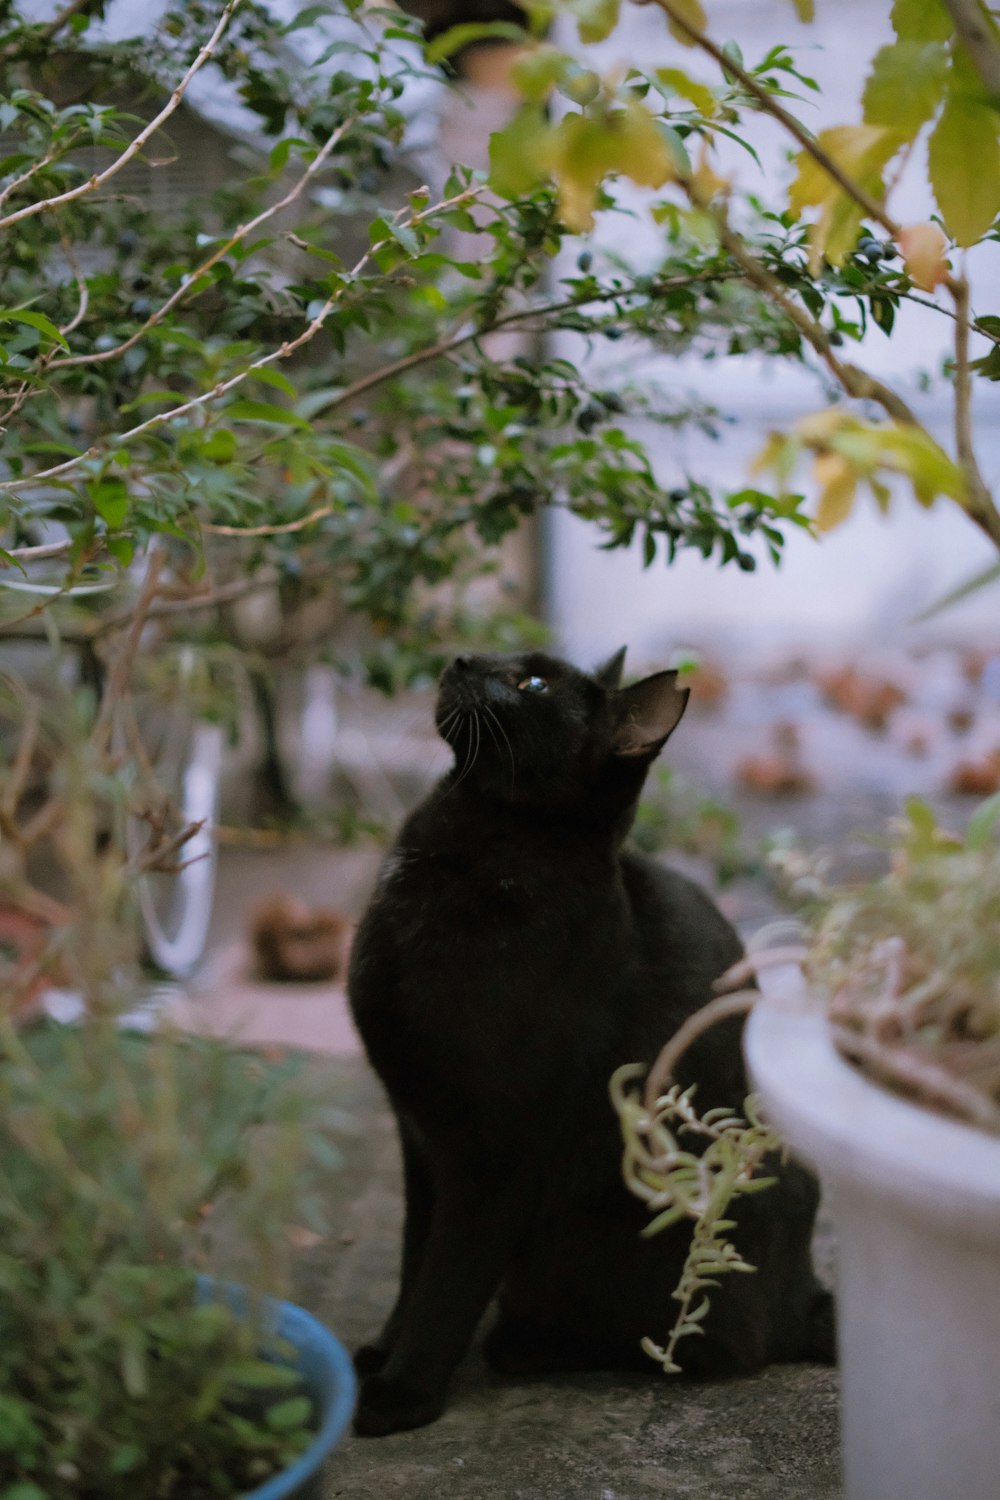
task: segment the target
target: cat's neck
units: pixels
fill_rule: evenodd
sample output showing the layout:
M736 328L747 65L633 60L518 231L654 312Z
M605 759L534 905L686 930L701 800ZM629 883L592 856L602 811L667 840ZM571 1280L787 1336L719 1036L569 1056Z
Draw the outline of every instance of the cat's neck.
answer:
M623 763L608 767L586 799L566 802L513 797L474 785L456 769L446 775L408 821L407 832L425 845L448 845L467 842L474 834L478 845L491 841L512 839L528 842L550 839L575 845L590 843L596 852L620 850L633 823L638 798L649 764Z

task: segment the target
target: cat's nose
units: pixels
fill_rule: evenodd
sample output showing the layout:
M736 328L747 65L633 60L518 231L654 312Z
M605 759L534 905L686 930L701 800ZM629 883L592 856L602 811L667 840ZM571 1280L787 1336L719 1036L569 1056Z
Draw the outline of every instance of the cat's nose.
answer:
M455 668L461 671L468 671L473 665L472 657L468 655L463 654L455 657L454 662Z

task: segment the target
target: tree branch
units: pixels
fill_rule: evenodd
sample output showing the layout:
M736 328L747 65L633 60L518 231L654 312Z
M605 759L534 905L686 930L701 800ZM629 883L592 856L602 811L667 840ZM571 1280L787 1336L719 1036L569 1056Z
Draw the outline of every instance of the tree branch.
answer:
M120 357L135 345L179 303L192 295L191 289L220 259L272 217L287 208L300 197L306 186L320 170L348 130L357 123L357 117L351 117L340 124L332 133L292 189L281 199L263 211L245 225L240 225L231 237L194 270L175 291L146 321L134 334L114 348L83 355L73 355L52 359L48 368L63 368L71 366L98 364Z
M965 507L971 517L1000 551L1000 515L983 478L975 453L972 422L972 396L969 351L970 318L969 309L969 284L963 275L954 279L952 290L956 312L955 335L955 429L956 452L968 484L968 496Z
M943 0L952 18L958 35L995 106L1000 107L1000 41L995 24L979 0Z
M732 230L721 213L719 219L722 243L744 272L746 279L781 309L823 361L844 391L853 398L875 400L894 421L909 425L920 426L916 415L900 396L882 382L854 365L842 362L835 354L827 332L820 323L794 301L783 286L751 253L740 236Z
M676 28L717 63L719 67L734 77L756 99L762 110L776 119L797 142L850 197L862 207L867 215L882 225L894 239L901 226L890 216L885 206L860 187L818 143L814 137L744 68L727 55L715 41L689 22L675 0L651 0L661 8ZM638 0L638 3L651 3L649 0Z
M163 109L130 143L117 159L101 172L93 174L88 180L52 198L39 200L29 204L0 220L0 231L39 213L73 201L97 190L127 165L177 109L191 81L213 54L241 0L228 0L213 34L200 50L187 72L173 91Z
M378 252L395 241L389 236L372 245L362 256L301 334L256 360L226 381L219 382L210 390L177 407L155 414L144 422L113 437L114 443L120 447L145 433L201 408L237 387L259 370L290 356L315 337L346 290ZM102 449L93 444L89 449L56 466L19 478L0 482L0 492L24 489L41 481L65 474L87 459L100 457ZM477 185L412 215L399 227L408 227L477 197L483 191Z

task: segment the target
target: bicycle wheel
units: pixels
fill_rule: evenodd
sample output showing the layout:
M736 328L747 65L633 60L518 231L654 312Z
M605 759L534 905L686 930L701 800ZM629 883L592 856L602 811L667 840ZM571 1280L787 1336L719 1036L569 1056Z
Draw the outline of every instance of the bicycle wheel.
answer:
M128 819L126 836L129 858L140 863L150 854L151 832L167 849L160 868L145 869L137 879L137 897L147 955L158 969L177 980L190 976L203 956L211 921L218 855L214 832L217 815L225 733L220 725L194 717L181 697L172 702L135 705L127 737L134 762L133 807ZM193 826L195 831L174 849L170 845Z

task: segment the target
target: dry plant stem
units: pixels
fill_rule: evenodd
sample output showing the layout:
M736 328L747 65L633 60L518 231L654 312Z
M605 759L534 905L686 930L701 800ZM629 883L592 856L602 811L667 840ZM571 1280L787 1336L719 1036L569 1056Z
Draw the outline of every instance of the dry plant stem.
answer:
M972 388L969 361L969 338L970 328L969 285L965 276L952 279L952 293L955 303L955 439L958 458L967 480L969 493L965 505L970 516L1000 551L1000 515L982 476L974 449L972 419Z
M201 530L208 534L235 537L255 537L290 534L298 532L333 513L334 507L330 505L325 505L316 508L305 516L287 523L249 527L243 527L209 523L202 523Z
M5 204L9 197L57 159L59 152L49 152L19 176L11 181L0 193L0 209Z
M808 950L805 946L797 944L766 949L754 954L749 954L726 970L713 986L716 994L723 994L744 986L763 969L787 966L801 966L808 957Z
M978 0L944 0L945 6L952 18L958 35L981 79L994 102L1000 102L1000 45L996 30L986 9Z
M132 140L119 157L102 172L92 175L87 181L52 198L39 200L29 204L0 220L0 230L6 229L19 221L78 199L99 189L129 163L177 109L191 81L214 53L240 0L228 0L214 31L209 39L200 50L187 72L172 92L167 103L155 118Z
M289 357L317 335L346 289L378 252L393 241L387 238L372 245L350 271L341 287L334 291L301 334L256 360L232 377L180 406L155 415L116 437L115 441L120 446L149 431L173 421L189 412L199 410L241 384L258 370ZM17 490L70 471L86 459L101 456L101 447L93 446L61 464L25 477L0 483L0 491ZM413 215L403 221L403 227L409 227L435 214L447 211L478 196L483 189L475 187L455 195Z
M931 1060L912 1051L888 1045L845 1026L833 1026L831 1030L837 1048L853 1062L862 1064L879 1079L929 1104L943 1107L966 1122L994 1132L1000 1132L1000 1108L978 1089L965 1083Z
M20 562L30 562L50 559L67 555L71 551L74 544L72 538L63 542L44 544L11 549L5 549L9 558L15 559ZM0 566L10 566L6 559L0 559Z
M132 336L114 348L96 353L55 358L50 363L50 368L95 364L118 358L134 346L178 304L191 295L191 287L236 245L242 242L268 220L295 202L322 167L348 130L357 123L356 117L350 117L335 129L299 179L284 197L244 225L240 225L233 234L185 278L184 282L146 321Z
M678 1061L698 1037L718 1023L735 1016L747 1014L760 999L759 991L744 991L715 998L686 1020L660 1052L648 1076L644 1098L645 1109L651 1114L655 1112L657 1101L670 1083Z
M89 288L78 263L72 243L60 225L59 234L62 247L74 276L78 290L79 298L77 311L69 322L59 329L65 338L77 328L86 315L89 303ZM50 358L45 363L45 368L49 370L56 361Z

